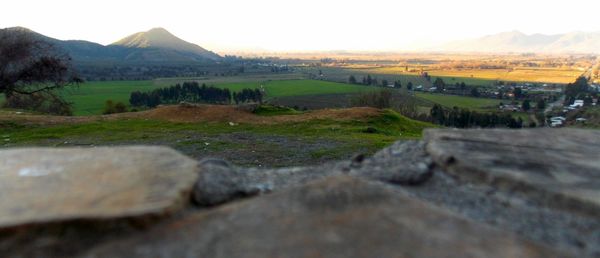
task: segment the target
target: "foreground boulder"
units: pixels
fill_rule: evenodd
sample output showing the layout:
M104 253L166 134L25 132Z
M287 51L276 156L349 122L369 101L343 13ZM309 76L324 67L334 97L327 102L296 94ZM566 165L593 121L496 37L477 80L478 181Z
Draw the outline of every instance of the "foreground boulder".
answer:
M353 257L600 257L600 178L600 132L583 130L538 130L428 130L422 141L400 141L369 157L358 155L351 160L327 163L318 166L269 169L237 167L223 160L209 159L197 162L167 148L136 147L63 149L0 149L0 257Z
M192 186L197 177L197 163L173 150L162 147L121 147L117 148L70 148L52 149L48 148L0 150L0 195L3 199L0 203L0 230L27 224L40 224L71 220L94 219L94 220L158 215L175 211L188 202Z
M225 161L213 159L207 159L200 162L201 173L194 189L194 201L203 206L210 206L219 204L239 198L276 191L333 176L346 175L372 180L387 182L402 185L419 185L431 177L432 173L430 169L432 161L425 152L423 143L415 141L398 142L387 148L378 152L372 157L356 156L350 161L333 162L313 167L298 167L271 169L243 168L234 166Z
M390 190L384 185L347 177L335 177L258 198L226 205L204 213L191 214L179 220L161 225L146 233L124 240L107 244L94 249L83 257L237 257L432 257L568 257L553 249L522 239L513 234L493 229L487 226L465 220L448 212Z
M535 130L431 130L426 132L427 151L444 171L469 181L489 185L516 193L535 197L535 201L550 207L600 217L600 131L567 129L558 130L550 129L539 129Z

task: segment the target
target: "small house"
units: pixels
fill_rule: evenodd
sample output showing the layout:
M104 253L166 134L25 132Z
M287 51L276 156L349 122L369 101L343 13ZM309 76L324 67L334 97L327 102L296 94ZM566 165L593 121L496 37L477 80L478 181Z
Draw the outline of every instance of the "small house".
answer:
M575 100L573 104L569 106L574 108L583 107L584 105L584 101L582 100Z

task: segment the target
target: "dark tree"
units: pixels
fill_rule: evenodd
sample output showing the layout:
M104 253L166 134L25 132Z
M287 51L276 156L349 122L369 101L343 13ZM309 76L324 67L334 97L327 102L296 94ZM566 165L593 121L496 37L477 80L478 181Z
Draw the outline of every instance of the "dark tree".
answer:
M83 82L74 73L70 66L70 59L67 54L62 54L49 43L40 39L35 38L30 32L23 29L2 29L0 33L0 94L4 94L7 100L4 106L15 108L22 108L62 115L71 115L70 104L62 99L54 90L60 89L66 86Z
M531 105L529 100L524 100L522 104L522 109L525 111L529 111L531 109Z
M542 110L546 108L546 104L544 99L542 98L540 98L537 103L536 106L536 107L538 110Z
M0 93L4 93L8 98L15 94L31 94L44 91L48 92L55 89L59 89L71 84L82 82L73 72L70 66L70 59L67 54L62 54L49 43L35 38L28 31L13 29L0 30Z
M581 99L585 97L585 96L589 91L589 85L588 80L584 77L580 77L573 83L571 83L566 86L565 91L565 103L568 104L572 103L577 99Z
M444 124L445 122L445 112L442 106L438 104L434 104L430 111L430 115L433 123L440 124Z
M104 106L103 114L110 114L127 112L127 107L124 103L120 102L118 102L116 103L111 100L107 100L105 103L105 108Z
M523 93L521 88L515 88L513 91L514 97L515 99L519 99L523 97Z
M357 83L356 78L352 75L350 75L349 78L349 80L348 80L350 84L355 84Z
M437 88L437 91L441 91L440 92L444 90L445 88L445 83L442 79L438 77L439 78L435 78L437 79L435 80L433 85Z
M475 97L479 97L480 95L480 94L477 88L475 87L474 86L471 90L471 96Z
M510 114L482 113L465 109L460 109L456 107L449 110L444 109L441 105L435 104L430 111L430 121L434 123L450 127L465 128L476 127L487 128L491 128L499 126L502 127L517 128L521 128L523 122L519 119L515 120Z

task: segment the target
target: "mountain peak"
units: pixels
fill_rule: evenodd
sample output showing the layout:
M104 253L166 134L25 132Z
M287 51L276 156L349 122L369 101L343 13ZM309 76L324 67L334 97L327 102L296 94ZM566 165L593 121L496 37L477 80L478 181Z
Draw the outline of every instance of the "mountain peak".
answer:
M156 34L165 35L174 36L174 35L164 28L160 27L155 27L157 28L153 28L143 33L150 34Z
M33 31L25 27L17 26L15 27L10 27L6 28L6 30L11 31L16 31L29 32L33 32Z
M151 29L147 32L154 32L158 31L163 32L168 32L165 28L161 27L156 27Z
M183 40L177 37L165 29L160 27L156 27L144 32L138 32L122 39L110 45L121 46L131 48L153 48L167 50L172 50L184 53L188 53L215 60L220 58L219 56L195 44Z

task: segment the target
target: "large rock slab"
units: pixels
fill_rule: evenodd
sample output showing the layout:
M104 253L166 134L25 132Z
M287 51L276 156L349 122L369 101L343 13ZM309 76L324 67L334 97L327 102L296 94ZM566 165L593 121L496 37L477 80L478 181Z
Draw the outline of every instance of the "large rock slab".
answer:
M430 166L432 162L425 152L423 143L415 141L400 141L378 152L372 157L356 156L350 161L331 162L318 166L296 167L271 169L245 168L234 166L222 160L214 159L206 159L199 162L202 172L196 184L194 192L194 201L203 206L212 206L243 197L280 190L337 175L349 175L361 178L386 182L402 185L416 185L422 183L432 176Z
M536 130L429 130L425 132L426 150L444 171L465 180L482 183L507 191L533 197L529 199L538 202L548 207L562 209L596 217L600 216L600 131L568 129L538 129Z
M422 257L568 257L568 255L552 249L520 238L516 235L461 218L451 213L389 189L387 185L344 176L326 179L263 196L232 203L203 212L195 212L173 222L162 224L147 232L127 239L119 239L92 249L84 257L237 257Z
M189 201L189 194L197 176L197 163L173 150L162 147L145 147L92 148L65 148L59 149L39 148L0 150L0 157L0 217L0 230L26 224L40 224L60 221L88 219L109 219L161 214L169 212Z

